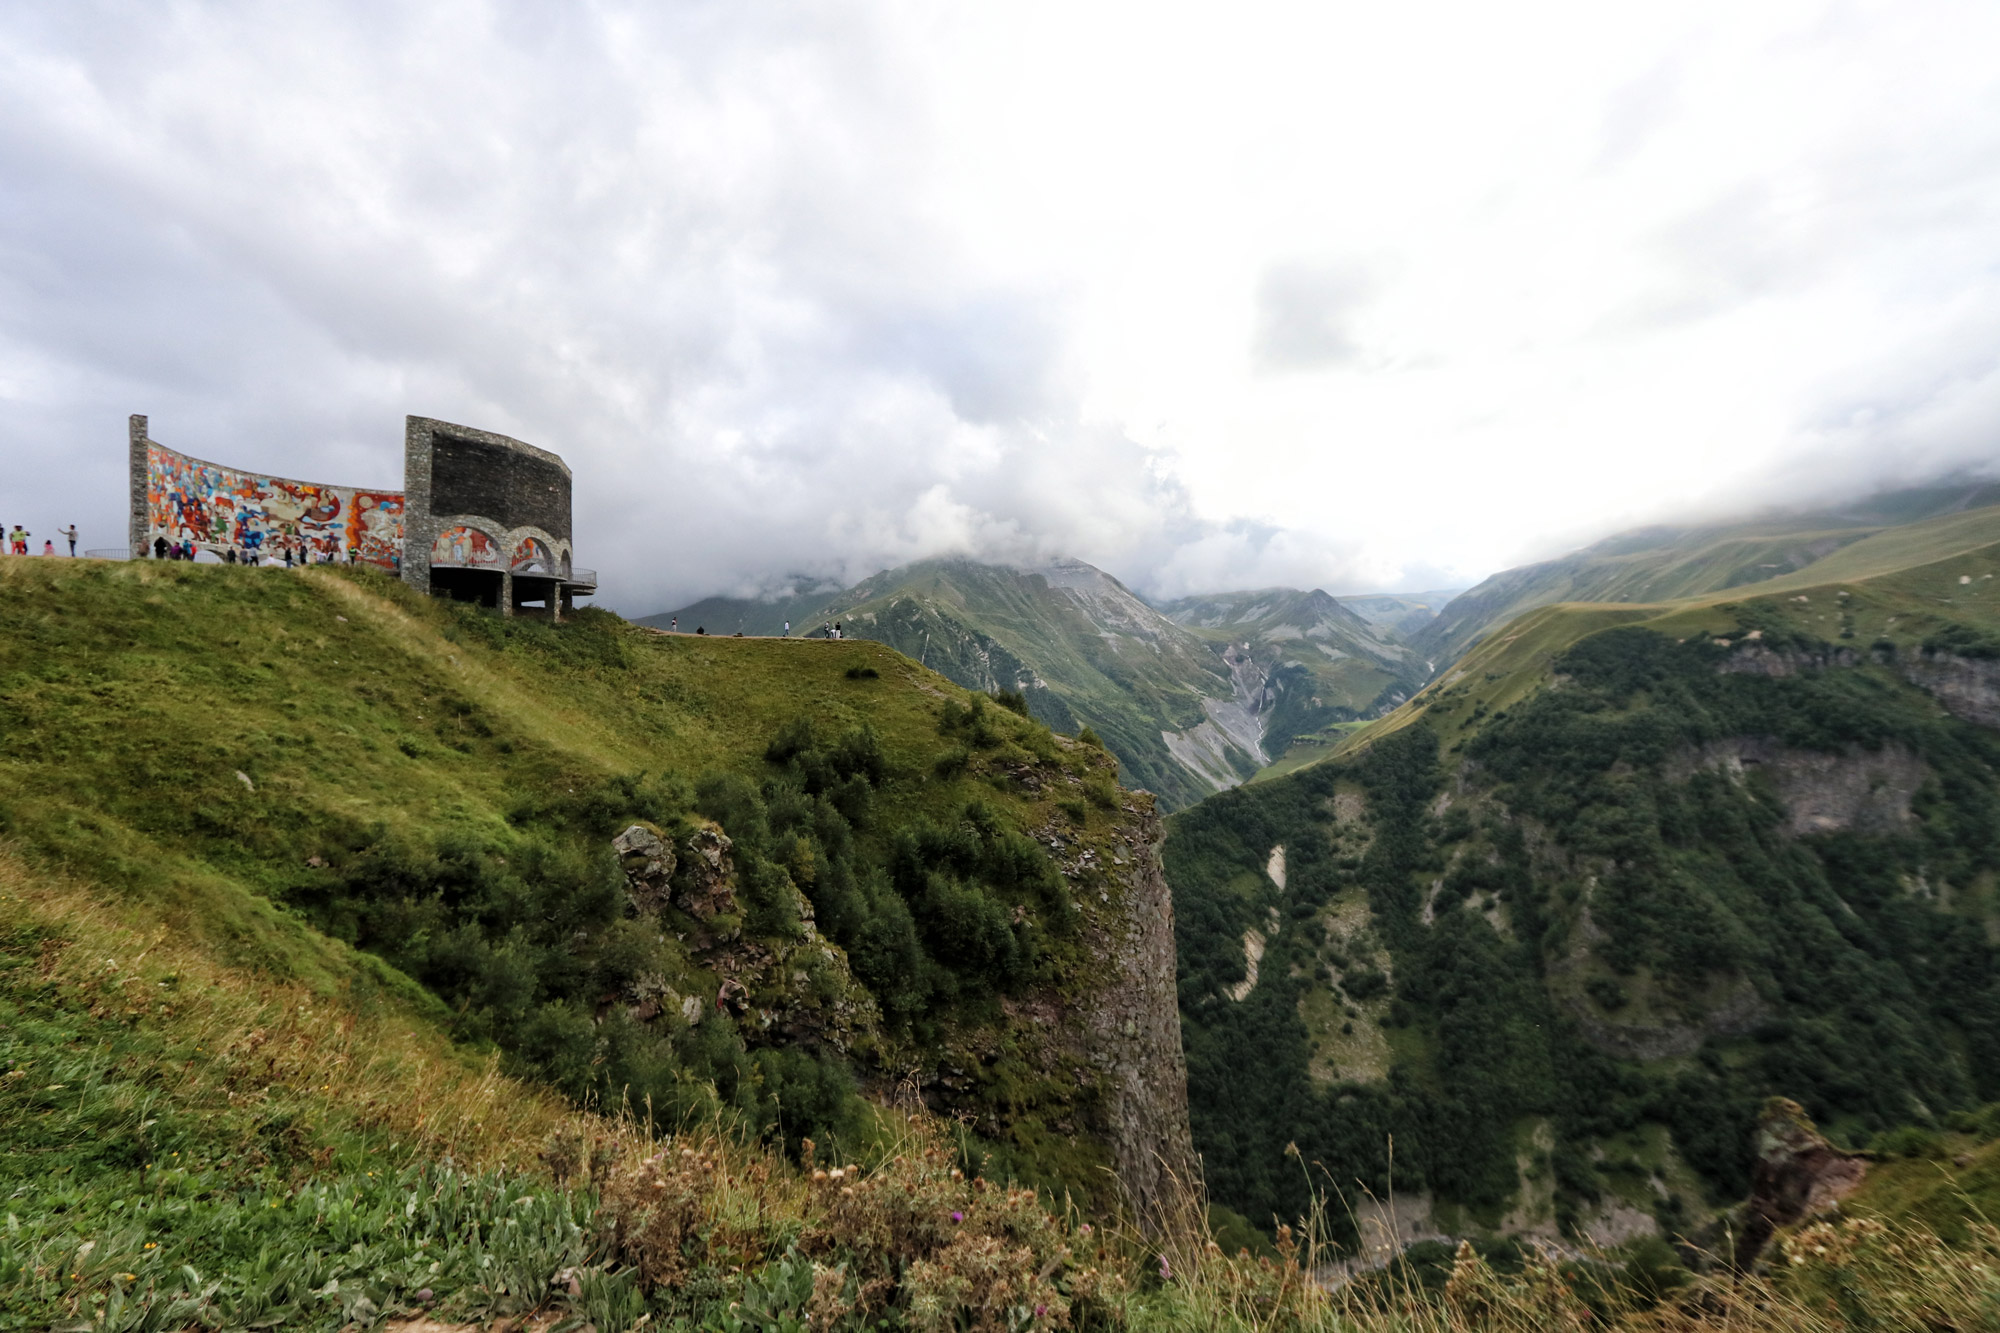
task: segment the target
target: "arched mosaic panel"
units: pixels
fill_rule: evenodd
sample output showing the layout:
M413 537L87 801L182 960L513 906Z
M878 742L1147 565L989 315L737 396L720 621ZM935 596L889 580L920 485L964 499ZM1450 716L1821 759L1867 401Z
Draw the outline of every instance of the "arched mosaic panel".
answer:
M499 569L503 563L501 544L493 536L478 528L461 524L446 529L437 536L432 545L431 564L437 567L482 568Z
M511 567L513 574L560 576L566 573L565 562L544 538L525 534L516 541Z

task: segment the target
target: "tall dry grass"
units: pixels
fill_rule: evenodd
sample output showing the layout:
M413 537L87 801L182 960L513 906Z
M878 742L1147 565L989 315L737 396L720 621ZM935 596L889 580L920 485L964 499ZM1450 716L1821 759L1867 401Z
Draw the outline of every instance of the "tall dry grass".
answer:
M224 966L135 907L113 907L116 899L57 874L36 869L10 850L0 850L0 914L47 932L37 964L42 982L59 990L62 1004L153 1029L181 1059L179 1100L221 1111L257 1104L362 1131L385 1131L393 1146L383 1151L399 1161L449 1156L467 1167L531 1167L545 1142L562 1127L603 1136L612 1126L567 1107L554 1094L501 1073L496 1058L471 1057L434 1028L386 1003L360 1008L293 983Z

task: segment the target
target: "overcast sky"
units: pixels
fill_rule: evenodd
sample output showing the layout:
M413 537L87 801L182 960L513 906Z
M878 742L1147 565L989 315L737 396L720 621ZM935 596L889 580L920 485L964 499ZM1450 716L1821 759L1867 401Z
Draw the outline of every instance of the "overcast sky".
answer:
M0 28L0 522L83 525L86 546L122 544L125 415L149 413L155 439L206 458L311 479L398 486L404 413L500 430L562 453L577 475L578 562L604 571L604 602L635 615L801 575L848 580L923 555L1081 556L1154 595L1281 583L1341 590L1453 587L1638 521L1756 503L1820 499L1995 463L2000 441L2000 6L1986 0L1448 4L718 3L12 3Z

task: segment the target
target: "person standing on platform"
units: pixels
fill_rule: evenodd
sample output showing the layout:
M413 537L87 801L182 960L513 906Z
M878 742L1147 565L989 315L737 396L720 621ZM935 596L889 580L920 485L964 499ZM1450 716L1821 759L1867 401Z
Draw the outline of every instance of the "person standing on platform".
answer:
M58 534L66 537L70 557L74 558L76 554L76 547L78 536L76 527L73 523L66 528L58 528Z

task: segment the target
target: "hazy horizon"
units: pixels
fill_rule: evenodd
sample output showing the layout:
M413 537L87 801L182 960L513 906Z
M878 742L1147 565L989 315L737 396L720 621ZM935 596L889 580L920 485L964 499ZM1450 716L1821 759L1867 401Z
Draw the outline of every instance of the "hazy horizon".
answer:
M145 412L161 443L223 463L329 482L397 486L405 412L499 430L562 454L576 473L577 561L603 571L602 603L636 615L809 576L845 587L878 570L941 554L1007 562L1073 554L1153 598L1267 586L1439 591L1636 526L1792 503L1805 508L2000 464L2000 9L1972 1L1697 3L1642 14L1584 4L1238 5L1225 14L1126 4L595 5L574 10L515 3L112 6L28 2L0 12L0 247L0 430L8 466L0 522L81 526L86 548L123 543L125 415Z

